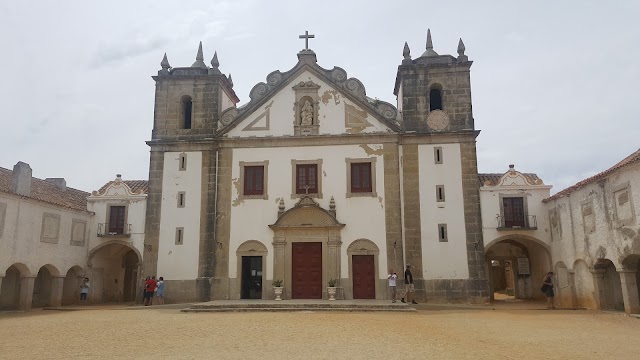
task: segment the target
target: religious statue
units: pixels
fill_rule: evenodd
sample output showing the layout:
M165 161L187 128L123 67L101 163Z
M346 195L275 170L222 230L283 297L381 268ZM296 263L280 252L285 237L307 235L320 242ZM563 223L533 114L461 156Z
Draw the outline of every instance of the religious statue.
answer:
M310 101L309 100L305 100L304 104L301 109L300 114L300 125L306 126L313 125L313 120L314 114L313 107Z

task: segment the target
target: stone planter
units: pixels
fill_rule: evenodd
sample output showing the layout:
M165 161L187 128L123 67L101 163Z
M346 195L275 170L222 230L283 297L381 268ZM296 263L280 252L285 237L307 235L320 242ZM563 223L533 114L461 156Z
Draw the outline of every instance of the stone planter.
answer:
M327 287L328 299L329 300L331 301L336 300L335 297L337 288L335 287Z
M275 300L282 300L281 296L282 296L283 291L283 287L275 287L273 288L275 296Z

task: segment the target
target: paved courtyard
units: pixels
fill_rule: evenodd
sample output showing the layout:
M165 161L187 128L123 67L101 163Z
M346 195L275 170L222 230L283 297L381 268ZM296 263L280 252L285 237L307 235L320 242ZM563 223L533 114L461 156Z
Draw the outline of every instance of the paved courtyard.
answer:
M121 307L106 307L98 309L75 311L55 311L37 310L30 313L0 313L0 358L5 359L214 359L457 359L637 359L640 353L640 319L627 317L621 314L584 311L559 311L504 309L463 310L443 307L439 310L422 310L412 313L299 312L295 313L183 313L171 308L149 308L138 310L128 310Z

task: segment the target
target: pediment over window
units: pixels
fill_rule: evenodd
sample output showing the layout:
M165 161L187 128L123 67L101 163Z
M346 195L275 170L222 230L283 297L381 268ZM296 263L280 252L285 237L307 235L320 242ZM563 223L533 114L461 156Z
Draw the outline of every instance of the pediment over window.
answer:
M294 207L286 211L280 215L277 221L268 227L273 229L284 228L316 228L320 227L325 228L341 228L346 226L337 221L337 220L329 211L324 209L312 198L308 196L303 196Z

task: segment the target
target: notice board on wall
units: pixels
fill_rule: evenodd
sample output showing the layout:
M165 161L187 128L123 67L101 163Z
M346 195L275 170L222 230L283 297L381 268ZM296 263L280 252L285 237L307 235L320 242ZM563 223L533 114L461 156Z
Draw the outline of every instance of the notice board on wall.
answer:
M518 274L521 275L530 275L530 268L529 259L527 258L519 258L517 259L518 269Z

